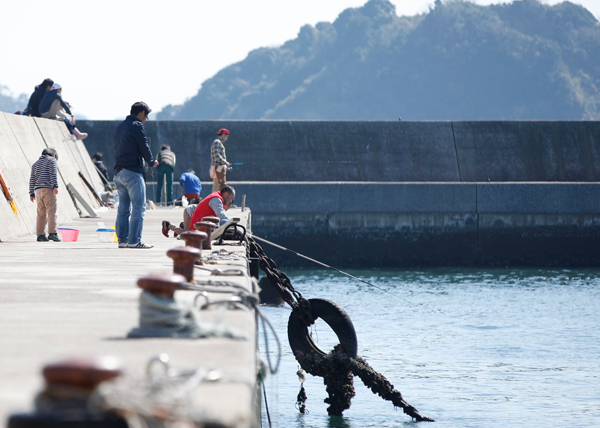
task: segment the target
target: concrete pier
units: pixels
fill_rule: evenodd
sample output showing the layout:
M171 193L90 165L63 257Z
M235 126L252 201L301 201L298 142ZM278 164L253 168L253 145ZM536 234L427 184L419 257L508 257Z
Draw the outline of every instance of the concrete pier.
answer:
M197 312L202 322L220 323L241 332L247 339L237 340L221 338L199 339L125 339L128 331L139 324L138 298L141 290L136 286L136 280L151 273L173 272L173 261L165 254L169 249L183 246L185 242L161 235L161 220L168 220L178 224L182 219L183 208L164 209L146 211L143 240L156 246L152 249L118 249L116 243L100 243L96 232L98 220L112 226L116 213L103 213L99 219L85 218L75 219L68 225L81 231L77 242L36 242L32 235L10 239L0 244L0 345L0 419L5 420L10 413L31 410L34 396L42 387L41 367L45 364L64 357L94 355L114 355L123 361L127 375L136 378L144 378L148 359L163 352L169 355L173 368L192 369L202 367L221 370L222 380L199 385L193 396L198 411L227 426L258 427L260 396L257 387L257 327L254 311L232 310L221 306ZM235 256L207 263L204 268L240 269L247 273L246 250L244 246L213 246L213 251L225 250ZM256 293L256 283L247 276L211 276L208 270L195 269L195 277L198 282L225 280ZM196 292L176 291L175 298L179 301L191 303ZM250 212L232 208L229 213L241 219L241 224L248 224ZM234 289L227 293L216 295L208 293L211 299L222 299L233 295ZM204 258L212 253L204 250Z

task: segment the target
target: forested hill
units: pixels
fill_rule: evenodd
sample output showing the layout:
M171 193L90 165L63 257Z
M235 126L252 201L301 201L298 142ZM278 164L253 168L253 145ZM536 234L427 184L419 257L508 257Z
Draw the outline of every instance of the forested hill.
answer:
M502 5L482 6L460 1L441 2L437 0L428 13L411 17L398 17L393 5L386 0L370 0L363 7L344 10L334 22L302 27L297 38L275 48L263 48L251 51L245 60L225 68L203 83L198 93L182 105L165 107L158 115L158 119L296 119L319 120L433 120L530 120L534 119L561 120L600 119L600 23L583 7L566 2L551 7L536 0L524 0Z

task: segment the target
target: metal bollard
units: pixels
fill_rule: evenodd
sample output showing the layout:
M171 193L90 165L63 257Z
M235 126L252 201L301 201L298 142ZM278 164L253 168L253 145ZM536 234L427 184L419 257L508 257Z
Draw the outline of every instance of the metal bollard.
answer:
M97 356L64 359L47 365L43 368L42 374L45 380L45 387L37 396L35 400L35 410L31 413L20 413L11 415L8 420L7 428L26 428L30 427L49 428L65 428L79 426L102 428L127 428L127 421L113 412L89 412L89 400L92 396L93 391L102 383L116 378L122 374L122 366L120 360L111 356Z
M194 229L198 230L207 234L207 238L203 243L203 249L208 250L212 250L211 239L211 235L212 231L218 227L215 223L206 221L202 221L194 224Z
M175 291L179 289L184 289L187 284L187 281L185 276L175 273L158 273L154 274L151 274L138 280L137 283L138 287L155 295L173 299Z
M184 276L188 282L193 282L194 278L194 262L202 257L202 252L197 248L188 246L184 247L180 247L174 248L168 251L166 255L174 260L174 267L173 272Z
M214 223L218 226L219 226L220 220L218 217L212 216L206 216L201 219L201 221L206 221Z
M197 231L187 231L180 234L181 239L182 239L186 242L186 246L192 247L193 248L197 248L201 250L203 249L203 242L209 237L205 232Z
M203 243L209 236L204 232L196 231L194 230L192 231L183 232L180 236L186 243L186 247L187 246L201 250L203 249ZM204 264L201 256L195 263L197 265L204 265Z
M48 387L59 385L75 387L90 392L94 390L100 383L116 378L122 374L122 366L120 360L115 357L107 356L100 357L88 357L67 359L46 365L43 369L42 373Z

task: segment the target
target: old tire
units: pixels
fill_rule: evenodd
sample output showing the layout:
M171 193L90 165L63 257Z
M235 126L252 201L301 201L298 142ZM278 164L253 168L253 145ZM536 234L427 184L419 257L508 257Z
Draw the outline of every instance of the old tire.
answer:
M320 299L309 299L311 307L312 314L315 319L320 318L332 329L337 336L344 351L347 355L353 358L357 356L357 339L354 327L347 313L339 306L335 303L328 300ZM309 334L308 328L300 320L293 310L288 321L288 339L293 353L316 354L326 357L327 353L319 349L313 341Z

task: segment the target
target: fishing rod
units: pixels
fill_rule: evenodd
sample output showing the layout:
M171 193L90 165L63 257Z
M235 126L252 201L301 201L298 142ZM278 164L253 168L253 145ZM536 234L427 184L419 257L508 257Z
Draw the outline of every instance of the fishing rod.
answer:
M332 163L351 164L355 164L359 162L357 161L329 161L321 160L323 161L315 160L311 160L311 163L319 162L322 163ZM242 163L244 162L240 162L236 163L232 163L233 166L248 165L255 165L262 164L262 162L250 162ZM297 161L279 161L276 163L297 163Z
M367 284L389 294L396 296L395 294L388 291L371 283L357 277L342 271L336 268L321 262L299 253L279 245L272 242L266 240L255 235L252 235L253 238L260 241L268 244L275 247L292 253L298 256L306 259L320 265L336 271L342 274L362 282Z

